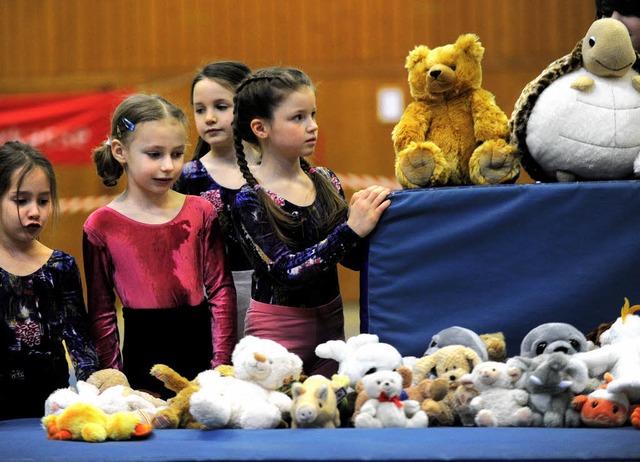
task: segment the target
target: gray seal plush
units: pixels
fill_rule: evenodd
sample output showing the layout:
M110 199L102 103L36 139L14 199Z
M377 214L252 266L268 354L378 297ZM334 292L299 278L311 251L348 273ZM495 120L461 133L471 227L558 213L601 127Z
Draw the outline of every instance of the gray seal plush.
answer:
M444 329L433 335L428 348L423 355L424 356L433 354L442 347L452 345L461 345L474 349L483 362L489 360L487 347L479 335L470 329L458 326L453 326Z
M527 333L521 344L520 355L524 357L531 358L535 357L539 355L557 352L573 355L579 352L585 352L591 349L592 343L588 341L585 335L571 324L559 322L552 322L539 325Z

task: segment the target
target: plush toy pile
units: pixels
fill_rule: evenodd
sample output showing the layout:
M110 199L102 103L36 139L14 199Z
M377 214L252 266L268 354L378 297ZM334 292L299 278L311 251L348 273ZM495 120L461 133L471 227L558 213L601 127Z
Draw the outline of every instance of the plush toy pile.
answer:
M520 355L497 360L490 358L472 331L458 325L434 334L422 358L402 357L392 345L380 342L376 335L361 334L344 341L332 341L318 346L317 351L338 361L341 373L329 378L318 375L304 377L301 359L276 342L251 336L244 337L234 348L231 368L203 371L190 381L165 365L155 365L150 372L177 395L166 402L132 391L122 392L126 379L119 371L108 370L97 373L86 382L78 382L78 388L56 390L47 401L42 424L49 438L100 441L139 438L147 435L154 429L186 428L209 429L339 428L344 427L373 428L424 428L429 426L554 427L607 427L630 425L640 428L640 318L640 304L632 307L626 299L620 317L601 333L598 344L588 341L585 335L569 324L551 322L535 326L520 341ZM502 339L501 351L506 351L505 338L495 333L490 337ZM101 400L111 390L118 391L106 401Z

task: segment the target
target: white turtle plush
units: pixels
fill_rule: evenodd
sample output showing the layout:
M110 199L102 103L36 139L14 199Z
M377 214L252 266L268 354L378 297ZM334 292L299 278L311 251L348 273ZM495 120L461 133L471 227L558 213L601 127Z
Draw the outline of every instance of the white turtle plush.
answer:
M638 56L634 50L626 27L619 21L609 18L594 21L583 39L579 42L571 53L553 62L534 80L525 87L516 104L510 122L512 141L522 156L522 166L532 179L543 182L553 182L632 179L640 176L640 81Z

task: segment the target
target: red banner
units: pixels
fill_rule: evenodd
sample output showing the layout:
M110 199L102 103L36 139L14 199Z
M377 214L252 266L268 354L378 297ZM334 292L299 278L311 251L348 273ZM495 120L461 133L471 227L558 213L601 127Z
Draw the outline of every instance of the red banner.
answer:
M58 94L3 95L0 101L0 145L8 141L19 140L35 147L40 150L54 163L78 164L91 162L91 150L105 140L109 133L111 115L117 106L130 91L120 90L104 92Z

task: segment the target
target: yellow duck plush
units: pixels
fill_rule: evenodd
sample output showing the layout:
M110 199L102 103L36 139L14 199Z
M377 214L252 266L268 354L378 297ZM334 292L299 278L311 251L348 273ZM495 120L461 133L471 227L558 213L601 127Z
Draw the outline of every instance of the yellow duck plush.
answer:
M482 78L481 61L485 51L476 34L463 34L454 43L431 49L423 45L416 46L409 54L405 63L411 95L414 100L407 107L392 133L392 138L396 155L395 170L396 178L403 189L437 186L478 184L482 185L514 182L520 174L520 162L515 148L508 143L509 135L508 118L495 102L494 95L481 88Z
M48 439L57 440L75 440L91 442L101 442L109 440L126 440L148 436L152 431L152 425L141 421L141 417L137 412L129 411L124 411L108 414L92 404L77 402L68 407L59 415L52 414L42 418L42 426L47 432Z

